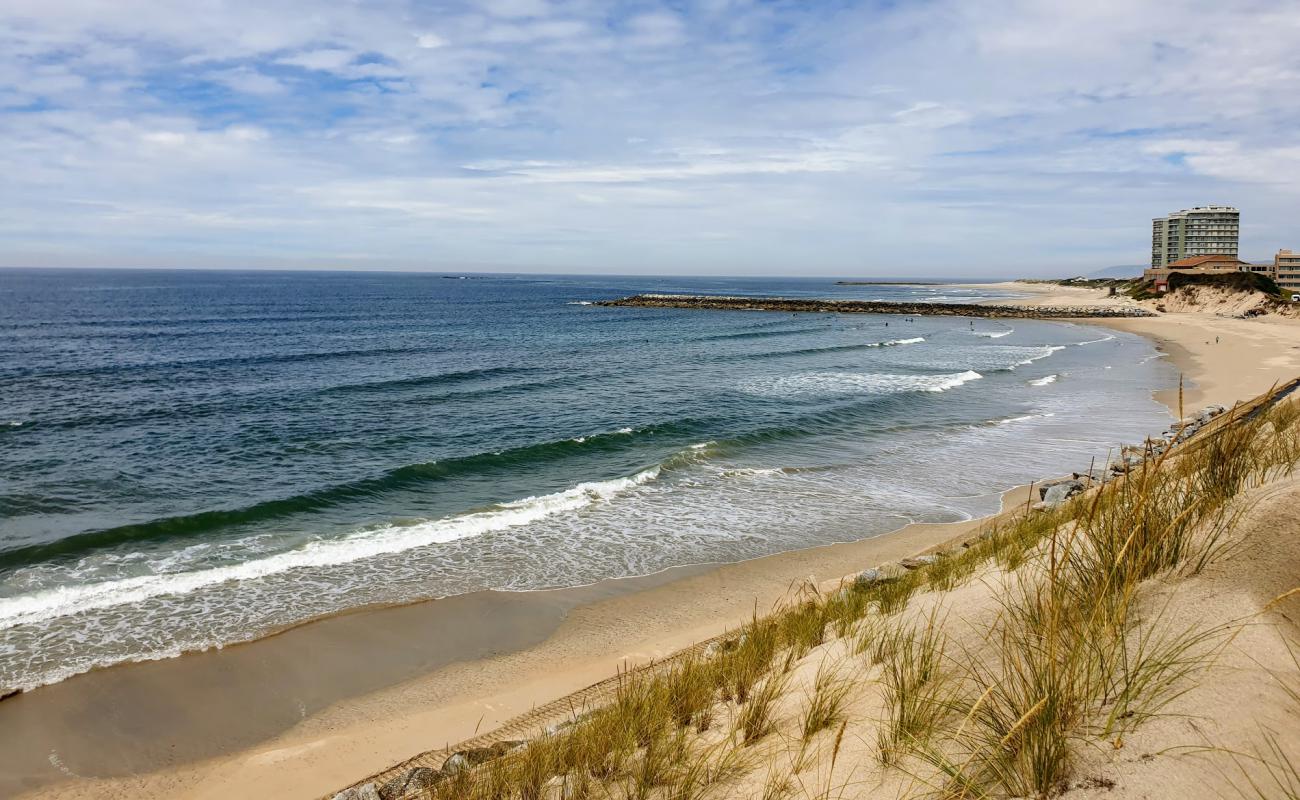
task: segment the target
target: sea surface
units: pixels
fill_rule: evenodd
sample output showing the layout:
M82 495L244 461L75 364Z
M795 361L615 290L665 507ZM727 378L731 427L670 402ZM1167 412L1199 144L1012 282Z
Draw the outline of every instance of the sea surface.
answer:
M997 296L991 291L930 286L836 286L833 281L273 272L0 270L0 691L54 682L89 669L247 640L313 618L363 606L490 589L520 590L577 585L694 563L721 562L881 534L913 521L955 521L996 511L1001 489L1082 467L1121 443L1138 441L1169 421L1150 393L1175 381L1173 371L1144 339L1089 326L1036 321L596 307L591 302L641 291L955 301Z

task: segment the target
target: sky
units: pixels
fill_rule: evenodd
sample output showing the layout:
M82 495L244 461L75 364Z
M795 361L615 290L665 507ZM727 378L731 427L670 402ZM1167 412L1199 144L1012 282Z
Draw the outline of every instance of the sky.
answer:
M1062 275L1149 261L1150 219L1187 206L1228 203L1242 209L1241 256L1268 261L1279 247L1300 248L1300 3L1295 0L1056 0L578 2L499 0L465 3L275 0L6 0L0 6L0 266L59 266L402 269L518 272L890 276Z

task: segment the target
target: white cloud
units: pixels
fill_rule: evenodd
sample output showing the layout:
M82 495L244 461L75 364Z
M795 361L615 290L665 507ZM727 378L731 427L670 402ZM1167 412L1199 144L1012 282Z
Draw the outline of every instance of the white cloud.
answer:
M685 27L679 17L667 12L655 12L636 16L627 22L627 28L630 40L639 46L656 47L668 46L681 43L684 39Z
M253 95L269 95L280 94L288 88L279 80L248 67L241 67L232 69L211 71L205 74L206 78L221 84L238 93Z
M954 263L973 273L1060 263L1062 271L1142 260L1151 215L1200 202L1235 202L1246 211L1247 257L1293 245L1300 85L1300 8L1283 0L1251 0L1250 5L1100 1L1079 5L1036 0L949 0L889 6L731 2L613 4L530 0L423 4L394 0L322 5L231 0L220 4L12 0L0 7L0 136L0 263L55 245L70 264L163 252L174 243L239 261L361 252L402 263L458 259L522 268L788 271L791 264L816 263L821 271L932 271Z
M353 63L355 56L353 52L338 48L328 48L308 51L279 59L279 63L287 65L296 66L311 70L330 71L337 71Z
M1178 156L1193 170L1204 175L1233 182L1273 184L1285 190L1300 193L1300 146L1245 148L1237 141L1174 139L1154 142L1144 148L1147 152L1161 156Z

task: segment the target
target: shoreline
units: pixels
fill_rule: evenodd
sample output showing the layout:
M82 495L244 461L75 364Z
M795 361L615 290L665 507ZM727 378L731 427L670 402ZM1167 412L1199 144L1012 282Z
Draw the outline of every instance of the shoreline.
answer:
M732 564L676 568L644 578L617 579L579 588L510 593L479 593L401 606L355 611L288 629L270 638L168 660L115 667L85 675L0 703L0 730L16 708L25 737L16 751L0 755L0 775L23 781L18 765L46 764L25 796L77 798L125 796L212 797L259 795L310 797L325 795L417 753L473 736L537 705L609 677L620 664L641 664L737 625L784 594L793 580L809 576L831 582L856 570L929 550L982 524L983 518L964 522L911 525L856 542L796 550ZM1076 319L1081 324L1115 328L1149 337L1190 381L1183 394L1187 408L1249 397L1268 389L1268 377L1300 373L1300 326L1292 321L1243 321L1195 313L1144 319ZM130 749L95 712L109 699L141 698L134 722L139 726L188 721L166 702L187 703L211 717L201 728L215 753L203 755L174 747L154 751L151 766L124 758ZM285 680L302 695L303 712L294 719L293 708L275 710L279 732L257 738L252 721L221 712L219 701L188 695L200 683L236 692L273 693ZM321 704L318 648L328 648L336 663L352 663L373 684L399 667L413 674L383 688L363 689ZM40 734L74 730L78 726L103 763L120 764L127 776L77 779L75 754L44 753ZM469 637L448 643L441 665L415 658L402 644L429 630ZM472 638L481 632L457 622L492 613L494 642ZM1046 304L1060 288L1013 284L1014 290ZM1177 389L1155 394L1177 416ZM1027 486L1004 493L1003 504L1023 501ZM384 664L375 665L373 643L386 641ZM1243 357L1254 347L1273 347L1271 356ZM1216 348L1209 346L1214 335L1231 340ZM0 796L19 787L0 782Z
M403 759L486 731L546 700L577 691L628 667L643 664L740 625L785 598L793 579L833 585L855 570L916 555L968 534L990 517L947 523L915 523L859 541L816 546L738 562L677 567L648 576L605 580L585 587L517 592L480 592L398 606L359 610L300 625L269 637L216 650L96 670L13 698L0 705L0 728L25 730L25 740L0 753L0 796L80 798L125 796L214 797L267 793L287 797L319 797ZM297 720L268 706L292 691L309 697L314 684L336 682L363 664L370 683L395 669L410 668L400 648L374 648L432 630L464 636L450 644L469 649L389 685L352 692ZM147 745L124 738L116 728L194 723L188 714L167 713L166 706L183 703L204 709L201 741ZM21 769L40 762L51 736L77 728L83 753L56 748L57 759L39 776ZM221 692L229 686L260 697L261 720L222 710ZM1026 502L1028 485L1000 492L1002 510ZM492 613L491 635L481 639L482 627L457 626L457 620ZM321 675L323 648L334 660ZM399 663L374 664L377 652ZM357 653L355 660L338 655L344 647ZM640 620L634 631L624 624L629 617ZM29 788L14 786L26 779L40 784ZM282 728L267 735L267 724Z

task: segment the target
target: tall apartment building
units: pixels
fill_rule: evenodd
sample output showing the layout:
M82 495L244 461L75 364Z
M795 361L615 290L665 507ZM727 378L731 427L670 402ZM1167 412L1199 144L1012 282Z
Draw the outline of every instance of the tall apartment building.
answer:
M1153 220L1151 268L1160 268L1189 257L1208 255L1237 256L1240 214L1237 208L1222 206L1207 206L1181 210Z
M1280 249L1274 257L1272 276L1281 288L1289 292L1300 291L1300 252L1294 252L1288 249Z

